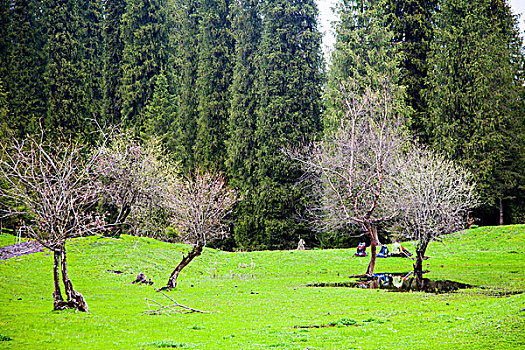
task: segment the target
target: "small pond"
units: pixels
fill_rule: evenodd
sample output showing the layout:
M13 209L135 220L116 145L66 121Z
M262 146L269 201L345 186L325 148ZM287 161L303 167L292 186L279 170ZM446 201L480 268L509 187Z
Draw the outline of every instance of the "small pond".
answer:
M392 291L401 292L419 291L429 293L448 293L463 289L474 288L475 286L463 283L447 280L433 280L426 278L419 280L410 272L406 273L384 273L374 274L374 277L359 276L349 281L326 283L318 283L308 284L307 287L342 287L368 289L384 289Z

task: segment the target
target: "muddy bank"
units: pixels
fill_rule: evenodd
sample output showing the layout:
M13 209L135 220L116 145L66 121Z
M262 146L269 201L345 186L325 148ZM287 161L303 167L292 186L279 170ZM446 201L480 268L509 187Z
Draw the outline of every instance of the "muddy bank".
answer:
M382 273L380 274L375 274L374 277L368 277L360 276L349 281L326 283L315 283L307 285L307 287L342 287L368 289L384 289L396 292L410 292L415 291L440 294L441 293L450 293L462 289L476 288L476 286L448 280L432 280L428 278L417 279L412 273Z

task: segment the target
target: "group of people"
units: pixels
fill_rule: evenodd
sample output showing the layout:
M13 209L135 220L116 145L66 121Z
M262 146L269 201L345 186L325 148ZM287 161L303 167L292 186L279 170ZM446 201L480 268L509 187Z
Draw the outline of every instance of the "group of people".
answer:
M392 246L392 252L390 253L387 245L382 245L376 257L382 258L393 257L403 257L408 258L413 255L405 248L401 244L397 239ZM362 257L367 257L366 248L366 244L362 241L358 246L355 256Z

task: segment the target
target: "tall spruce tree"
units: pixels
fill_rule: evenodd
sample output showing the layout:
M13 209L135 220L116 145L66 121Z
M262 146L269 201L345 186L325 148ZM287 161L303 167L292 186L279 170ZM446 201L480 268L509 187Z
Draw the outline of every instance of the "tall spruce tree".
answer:
M238 203L234 237L239 234L238 240L243 240L242 236L257 229L253 214L254 202L253 194L255 187L255 171L258 160L256 156L256 141L255 137L256 123L256 113L258 105L258 92L255 85L257 80L257 68L256 59L261 38L262 26L260 15L259 0L243 0L235 4L232 8L232 33L235 43L233 78L231 88L231 108L229 117L228 130L227 150L228 156L226 164L231 186L239 189L244 199Z
M433 38L433 17L437 9L438 0L387 0L385 6L385 17L393 35L393 41L396 55L401 58L397 60L400 76L399 84L406 88L406 103L413 111L409 123L410 129L421 141L428 141L424 126L424 121L427 116L427 109L422 92L426 87L428 64L427 60L430 50L430 45Z
M344 109L341 103L342 85L350 84L358 91L364 91L368 86L374 90L381 89L384 84L399 86L399 71L397 67L399 63L392 41L394 34L387 24L386 9L386 0L341 0L336 8L341 20L336 24L336 39L335 46L332 56L332 66L329 73L328 82L325 94L326 110L324 119L326 131L330 132L338 125ZM401 88L392 89L398 93L398 105L395 107L401 111L405 109L404 98Z
M44 51L45 41L45 29L43 25L45 18L42 12L41 2L34 0L17 0L12 2L12 6L10 18L11 25L7 37L10 43L10 49L6 61L9 67L6 80L11 114L10 126L19 136L36 131L39 122L46 116L46 102L44 75L46 64L46 56Z
M170 33L170 43L173 53L170 57L170 68L168 72L170 79L170 89L174 97L175 113L172 127L173 137L168 148L180 162L183 169L188 170L192 168L194 164L193 148L196 140L196 127L198 98L195 92L196 88L198 61L197 57L198 51L198 30L199 26L198 1L194 0L174 0L172 6L173 23L174 29Z
M257 66L257 87L259 104L256 111L256 130L255 134L257 166L255 171L256 181L256 189L253 194L253 225L249 227L236 227L235 233L238 244L246 248L289 248L295 245L301 235L306 240L309 233L305 226L296 219L297 212L301 210L303 195L294 185L301 175L300 171L282 153L283 148L298 146L313 139L320 128L322 69L321 37L316 22L318 12L315 2L311 0L290 1L284 0L266 1L262 9L263 29L256 62Z
M235 43L233 78L230 90L231 96L231 111L229 115L227 149L228 153L227 168L233 186L241 188L252 187L254 171L257 161L255 157L255 147L256 112L258 105L258 92L255 85L257 80L257 70L256 59L261 37L262 26L258 0L245 0L237 3L233 8L232 32Z
M427 129L434 147L449 154L453 158L459 160L473 172L485 203L485 212L480 212L484 223L496 223L498 216L490 213L500 211L500 217L503 222L503 201L514 194L522 179L518 173L520 158L519 153L523 154L523 139L519 128L523 126L523 85L523 59L522 42L518 35L517 22L505 0L494 0L488 1L446 0L441 3L441 10L436 20L437 28L430 63L428 102L430 110L430 118Z
M226 149L225 144L229 106L229 89L232 78L232 63L231 59L233 48L233 43L230 32L231 26L229 16L230 0L201 0L198 11L199 15L198 48L198 63L196 87L198 101L197 129L196 142L194 148L196 163L201 167L208 169L224 170L224 164L226 156Z
M142 133L144 128L144 109L153 94L156 76L166 67L168 52L167 0L128 0L122 19L122 29L121 33L124 46L122 57L122 74L120 90L120 95L122 99L122 105L121 116L124 126L134 128L137 134Z
M124 45L121 33L121 27L122 17L126 8L126 0L104 0L104 16L103 39L104 44L103 61L104 66L103 71L103 105L102 110L103 120L105 124L114 125L118 124L121 119L122 99L120 95L120 87L122 76L122 71L121 67Z
M94 120L99 119L102 99L101 89L102 55L102 2L98 0L91 0L80 2L65 0L52 0L40 3L45 7L37 6L37 13L43 13L46 19L45 26L47 30L45 51L47 62L44 75L45 79L45 90L47 94L47 113L44 126L51 134L58 133L82 138L86 141L91 141L94 136L91 132L95 127Z
M172 128L173 108L174 108L171 94L169 92L169 85L165 74L162 72L157 75L154 92L146 107L144 112L145 126L145 132L147 136L158 136L164 145L169 145L172 138Z
M44 10L46 20L47 36L46 48L47 62L45 73L45 79L47 98L47 114L43 127L51 134L59 133L64 135L86 137L89 133L89 120L88 108L83 104L84 98L82 72L83 67L82 62L82 44L80 34L81 19L79 15L78 2L70 0L50 0L45 2L46 6Z
M83 99L84 104L90 117L98 122L102 122L101 116L103 109L103 75L104 59L103 55L104 51L103 26L104 7L102 0L85 0L79 3L79 18L80 22L79 31L79 37L81 41L81 46L82 54L81 59Z
M13 1L9 0L0 0L0 77L5 83L7 79L7 73L9 52L10 48L8 35L10 31L11 27L10 20L12 16L12 6Z

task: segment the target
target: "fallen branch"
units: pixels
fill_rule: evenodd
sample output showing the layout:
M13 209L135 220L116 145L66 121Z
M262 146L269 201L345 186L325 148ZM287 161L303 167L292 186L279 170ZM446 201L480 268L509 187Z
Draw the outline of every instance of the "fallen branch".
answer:
M148 303L148 307L150 307L149 302L155 303L159 308L152 310L147 310L142 313L144 315L157 315L166 314L170 315L172 313L213 313L218 311L204 311L188 307L180 304L176 301L161 291L158 291L172 302L174 304L164 305L154 300L150 299L145 299Z

